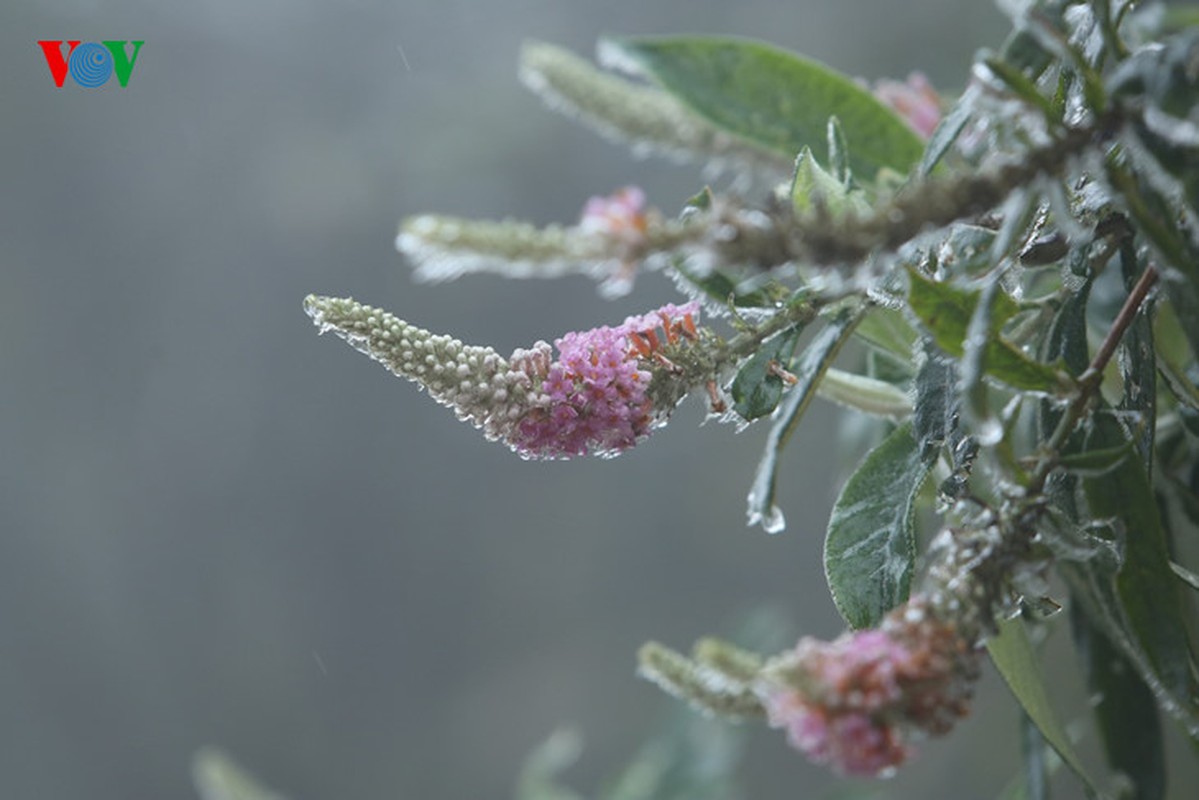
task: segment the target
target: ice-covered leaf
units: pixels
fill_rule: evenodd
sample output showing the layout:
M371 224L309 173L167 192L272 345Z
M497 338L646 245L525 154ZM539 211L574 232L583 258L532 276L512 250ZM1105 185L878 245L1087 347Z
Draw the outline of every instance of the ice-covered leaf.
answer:
M831 116L828 121L827 132L828 160L828 172L846 187L852 187L852 171L849 164L849 152L848 143L839 121L836 116Z
M843 406L869 414L899 420L909 416L913 410L913 404L908 393L891 383L851 372L830 368L818 386L818 393L820 397Z
M953 362L944 355L932 342L926 341L924 348L924 359L915 379L916 400L913 421L913 434L924 457L928 460L934 459L939 449L950 440L958 425L959 402L957 372Z
M1090 358L1087 340L1087 327L1086 310L1094 278L1088 276L1076 292L1068 297L1052 320L1045 342L1043 355L1050 360L1060 360L1068 371L1075 376L1081 375L1087 368Z
M729 390L734 402L733 410L748 422L772 413L778 405L784 390L784 381L778 370L786 369L790 362L803 327L795 326L780 333L762 345L754 355L749 358L739 370Z
M1097 722L1109 766L1114 770L1123 773L1136 789L1131 796L1143 800L1159 800L1165 795L1165 759L1159 714L1152 694L1139 677L1133 665L1083 613L1073 613L1072 618L1076 642L1087 670L1088 683Z
M851 79L819 63L760 42L733 38L679 36L634 38L604 41L600 59L648 76L717 127L791 158L807 145L821 162L828 163L827 126L829 118L836 116L848 142L850 168L857 177L870 180L884 167L906 174L918 161L924 148L922 140L892 110Z
M934 130L926 146L917 171L918 176L925 177L931 174L957 140L974 115L974 90L969 88L958 101L942 119Z
M1074 749L1067 732L1051 706L1042 674L1022 619L1017 618L999 622L999 634L988 640L987 648L993 662L1016 698L1048 742L1078 776L1095 792L1095 785Z
M777 292L771 290L771 286L761 276L741 278L731 275L727 271L716 268L701 272L687 263L686 259L677 259L672 267L677 274L712 300L722 305L730 303L736 308L774 308L777 304Z
M1123 395L1118 406L1119 410L1131 412L1139 419L1138 432L1135 442L1145 468L1151 471L1153 462L1153 449L1157 415L1157 364L1152 322L1153 300L1144 302L1121 339L1119 364L1123 381ZM1146 265L1141 264L1134 246L1125 246L1121 252L1122 269L1126 288L1130 292Z
M988 446L996 444L1003 438L1003 425L999 418L993 414L990 407L988 387L984 379L987 374L992 343L1001 324L995 324L994 317L999 310L1000 298L1008 299L1002 291L998 275L992 275L981 291L970 320L963 343L963 351L959 369L959 389L962 417L966 428L975 431L980 443Z
M1192 689L1190 658L1182 601L1177 580L1171 570L1167 544L1156 501L1144 467L1136 453L1132 452L1104 474L1084 478L1083 487L1091 514L1095 519L1111 518L1121 520L1126 534L1124 562L1115 578L1116 591L1131 633L1147 655L1152 669L1162 685L1176 698L1190 698ZM1086 439L1084 451L1107 451L1129 445L1129 440L1114 417L1102 412L1097 415Z
M792 182L791 195L793 207L797 214L804 215L823 212L834 218L847 212L864 213L869 209L869 205L860 191L852 191L839 179L820 165L808 147L804 147L796 160L796 167Z
M669 94L601 71L586 60L560 47L540 42L529 42L522 48L520 71L521 80L552 108L577 118L607 138L629 143L635 153L664 155L679 159L702 158L718 165L731 164L785 174L793 154L780 156L767 149L721 130Z
M845 310L826 325L808 344L793 371L798 382L787 394L778 408L751 486L747 501L747 524L751 526L759 524L769 533L780 533L785 527L784 515L775 502L777 473L779 457L816 391L816 387L851 334L861 317L861 310Z
M1067 453L1062 455L1059 460L1059 466L1071 472L1086 476L1096 476L1101 475L1113 469L1126 459L1133 450L1133 446L1131 442L1114 447L1093 449Z
M900 310L884 306L875 306L870 308L855 331L856 335L867 342L873 347L894 357L906 365L911 359L914 345L919 335Z
M1199 411L1199 388L1188 374L1194 363L1187 337L1171 303L1159 303L1153 321L1153 331L1157 364L1165 384L1178 401L1194 411Z
M1054 107L1050 98L1045 97L1038 88L1034 79L1026 75L1019 67L996 56L984 57L984 63L991 73L1019 98L1032 107L1040 110L1046 120L1057 121L1058 113Z
M931 334L939 347L954 357L962 357L970 323L980 298L980 292L965 290L926 278L911 270L909 302L913 311ZM999 336L998 329L1019 310L1015 302L1000 292L990 315L990 330L985 352L986 374L1018 389L1047 392L1053 392L1064 388L1062 377L1053 366L1035 361Z
M825 572L835 604L850 626L858 629L877 626L884 614L908 598L915 558L914 503L930 468L912 434L911 425L905 423L897 428L865 458L843 488L830 517L824 551Z
M203 748L194 755L192 763L192 773L194 785L202 800L283 800L282 796L266 788L235 763L228 755L214 748Z

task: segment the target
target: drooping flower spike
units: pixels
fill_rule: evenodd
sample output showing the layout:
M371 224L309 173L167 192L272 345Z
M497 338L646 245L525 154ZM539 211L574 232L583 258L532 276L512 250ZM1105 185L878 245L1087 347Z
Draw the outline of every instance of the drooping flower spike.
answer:
M891 774L914 753L913 742L928 735L944 735L967 710L979 672L979 657L974 632L949 617L926 597L916 596L887 616L880 628L850 632L829 643L805 636L796 647L767 668L756 689L772 725L784 729L791 744L817 763L827 763L842 774L883 777Z
M322 332L332 331L397 375L418 383L437 401L454 409L458 417L479 427L490 440L502 440L525 459L555 459L586 455L615 455L637 444L667 418L680 391L650 392L655 373L670 382L674 366L663 353L658 330L669 345L683 346L697 337L698 304L669 305L648 314L627 318L622 325L568 333L554 342L559 355L543 340L504 359L491 347L474 346L418 328L386 312L348 299L308 296L304 308Z

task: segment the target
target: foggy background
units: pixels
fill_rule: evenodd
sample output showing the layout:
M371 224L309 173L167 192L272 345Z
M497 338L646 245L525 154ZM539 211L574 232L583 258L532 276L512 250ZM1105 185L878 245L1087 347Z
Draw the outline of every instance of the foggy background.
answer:
M704 633L731 631L753 609L772 608L790 622L785 638L841 630L819 567L824 520L852 456L838 457L837 414L821 402L804 422L788 452L780 490L790 527L775 538L744 526L744 497L767 428L699 427L703 404L689 399L664 431L615 461L526 464L332 337L319 338L300 305L307 292L354 296L421 325L503 351L640 312L678 297L663 277L643 274L632 297L604 303L586 278L531 283L473 276L445 286L415 285L392 246L399 217L424 211L573 223L587 197L636 182L669 214L704 184L697 168L639 159L542 107L515 77L521 40L541 38L590 56L598 35L700 32L762 37L869 80L922 68L941 89L958 91L977 47L999 44L1008 24L988 2L886 0L602 3L422 1L21 2L0 7L0 798L194 798L187 767L196 747L217 744L279 792L297 800L507 798L524 756L563 723L579 727L588 746L569 780L587 790L621 767L674 703L633 675L635 648L651 637L683 649ZM994 796L1018 769L1016 708L990 675L973 717L892 781L874 785L889 797ZM54 87L37 39L145 39L127 88ZM744 772L751 799L819 797L833 779L787 748L779 732L754 730Z

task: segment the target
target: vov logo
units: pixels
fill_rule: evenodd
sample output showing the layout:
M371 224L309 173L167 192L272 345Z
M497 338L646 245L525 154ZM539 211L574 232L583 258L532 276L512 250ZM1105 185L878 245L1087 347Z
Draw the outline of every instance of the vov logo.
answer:
M79 86L87 88L96 88L106 83L115 72L119 85L126 87L140 49L145 41L141 40L132 41L118 40L82 43L77 40L65 41L68 47L65 56L62 47L64 40L38 41L56 86L61 88L68 73ZM126 47L131 44L132 50L131 54Z

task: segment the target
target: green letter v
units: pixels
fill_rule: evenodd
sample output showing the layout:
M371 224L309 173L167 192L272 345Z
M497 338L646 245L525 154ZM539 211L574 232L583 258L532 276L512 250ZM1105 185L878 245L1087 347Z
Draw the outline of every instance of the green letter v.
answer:
M113 67L121 87L126 86L141 46L144 44L144 40L133 41L133 52L132 57L126 59L125 45L127 41L119 40L101 42L112 54Z

